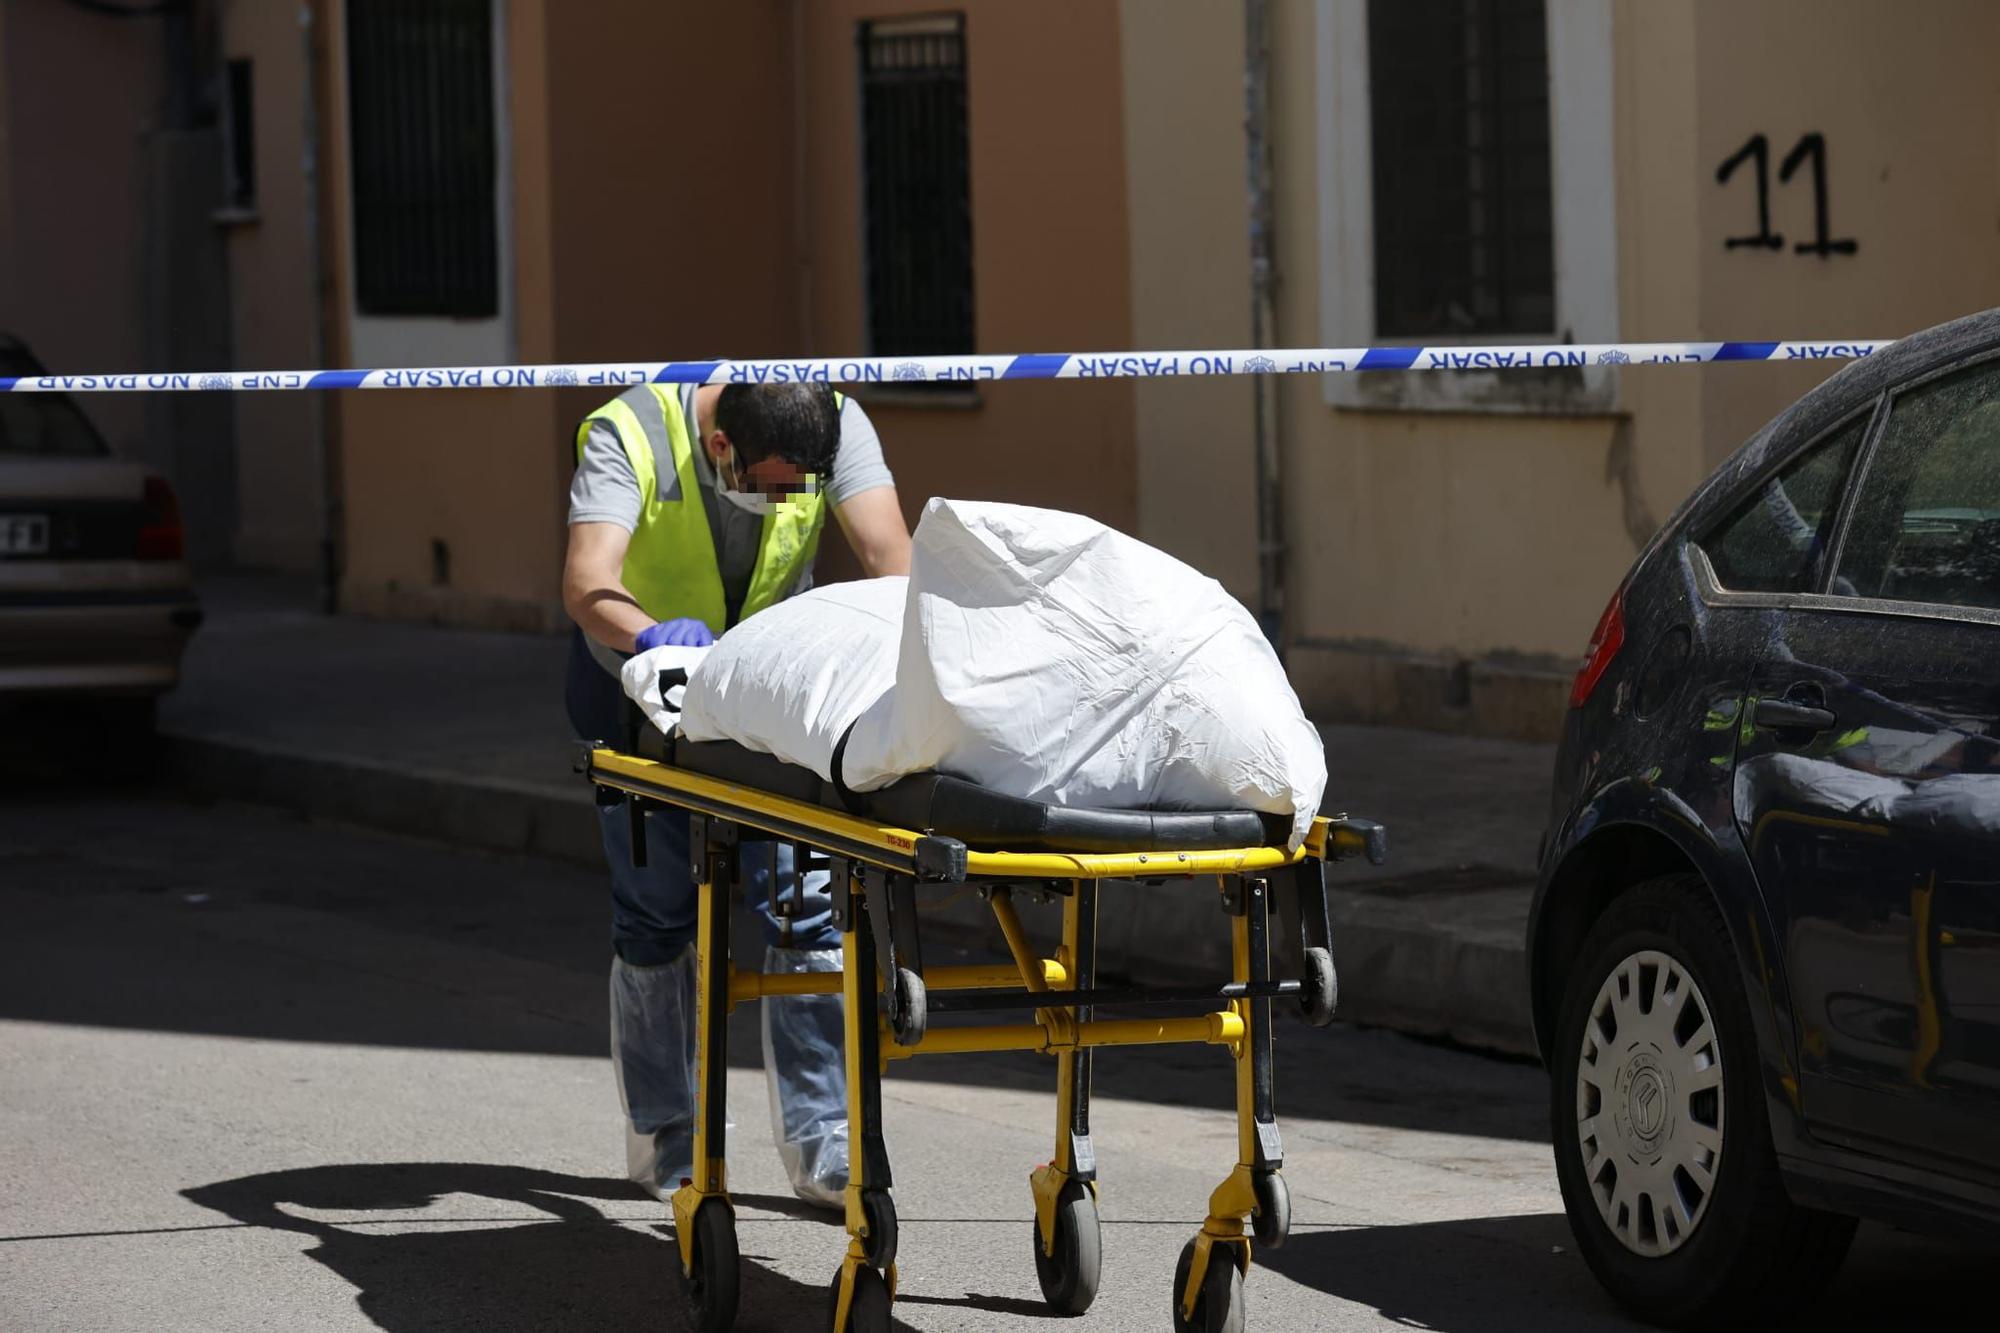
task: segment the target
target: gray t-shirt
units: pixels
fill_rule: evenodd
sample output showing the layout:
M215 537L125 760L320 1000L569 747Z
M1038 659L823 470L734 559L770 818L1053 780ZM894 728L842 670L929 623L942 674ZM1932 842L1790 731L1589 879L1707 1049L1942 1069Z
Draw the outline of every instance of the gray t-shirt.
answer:
M642 504L637 476L614 430L603 421L592 422L571 487L569 523L608 522L635 531ZM720 498L716 474L703 449L695 448L693 462L713 537L730 620L736 620L755 567L763 521ZM851 397L842 399L841 438L827 487L827 503L836 508L858 494L895 484L882 454L880 439L861 406ZM681 408L688 423L694 423L694 385L680 385ZM812 572L809 566L786 595L795 595L812 586ZM658 483L671 495L679 483L669 469L661 468ZM632 404L643 415L653 404L641 397ZM627 392L629 397L652 394L643 386Z

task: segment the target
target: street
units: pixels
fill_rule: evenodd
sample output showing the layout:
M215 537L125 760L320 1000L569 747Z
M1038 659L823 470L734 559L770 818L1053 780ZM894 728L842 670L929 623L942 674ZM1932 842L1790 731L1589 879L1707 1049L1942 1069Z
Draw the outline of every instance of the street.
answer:
M0 1326L10 1330L463 1329L675 1328L679 1309L664 1210L627 1185L606 1044L604 883L580 869L303 822L250 807L184 805L158 793L0 790ZM1572 1248L1545 1141L1545 1089L1539 1069L1340 1025L1320 1032L1288 1020L1279 1031L1279 1102L1296 1223L1288 1246L1260 1253L1246 1290L1254 1329L1593 1329L1626 1327ZM1031 1261L1027 1171L1050 1155L1052 1065L1033 1056L970 1056L899 1064L884 1089L901 1229L899 1317L916 1329L1047 1328ZM1135 1048L1100 1056L1094 1119L1104 1225L1104 1283L1080 1330L1166 1328L1172 1264L1234 1154L1227 1063L1210 1048ZM794 1203L771 1145L753 1007L732 1020L732 1177L745 1262L743 1329L818 1329L842 1238L834 1219ZM1991 1252L1866 1227L1818 1322L1939 1326L1953 1309L1977 1309Z

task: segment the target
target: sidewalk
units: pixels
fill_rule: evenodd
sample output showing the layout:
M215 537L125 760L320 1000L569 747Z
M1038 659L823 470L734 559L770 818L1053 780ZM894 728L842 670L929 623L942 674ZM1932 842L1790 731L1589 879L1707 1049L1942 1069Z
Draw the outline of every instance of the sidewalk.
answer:
M173 774L194 795L274 804L326 822L357 824L490 850L602 864L589 790L570 770L572 747L561 700L566 644L561 638L452 630L318 615L304 586L271 579L233 578L207 581L200 590L210 617L189 648L184 684L162 704L162 724ZM1346 862L1331 870L1341 1017L1511 1053L1530 1054L1523 935L1552 758L1549 747L1384 728L1328 726L1329 805L1388 826L1390 859L1382 868ZM1129 975L1212 974L1227 963L1226 937L1205 894L1177 892L1135 911L1119 897L1147 890L1115 886L1104 896L1100 952L1104 971ZM987 929L983 905L966 894L937 908L938 922Z

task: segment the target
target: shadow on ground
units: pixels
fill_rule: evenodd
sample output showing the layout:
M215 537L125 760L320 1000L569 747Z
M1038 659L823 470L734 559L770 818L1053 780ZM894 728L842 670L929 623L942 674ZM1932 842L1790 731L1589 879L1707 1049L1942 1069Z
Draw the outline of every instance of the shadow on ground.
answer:
M630 1183L502 1165L463 1163L335 1164L242 1177L183 1191L186 1197L243 1225L292 1232L313 1242L303 1253L354 1286L360 1311L387 1333L683 1326L676 1249L669 1226L614 1220L599 1204L617 1202L628 1215L638 1209ZM786 1278L756 1259L754 1241L745 1246L738 1327L747 1330L819 1329L825 1323L824 1291ZM787 1216L781 1225L829 1225ZM764 1201L747 1195L738 1204L753 1207Z
M1377 1310L1397 1323L1444 1333L1492 1330L1497 1311L1507 1311L1518 1327L1549 1331L1599 1329L1627 1326L1574 1252L1566 1220L1558 1213L1400 1226L1297 1230L1280 1250L1259 1252L1256 1263L1311 1289Z
M1596 1282L1577 1250L1562 1214L1541 1214L1398 1226L1310 1229L1296 1232L1280 1250L1259 1252L1256 1263L1309 1288L1374 1309L1400 1324L1445 1333L1471 1333L1495 1328L1496 1311L1507 1311L1511 1326L1548 1331L1645 1327L1626 1317ZM1988 1275L1997 1256L1992 1248L1866 1226L1861 1229L1849 1258L1822 1300L1797 1314L1805 1327L1906 1328L1982 1330L1992 1328Z
M523 858L469 853L422 841L320 825L266 810L188 804L163 793L113 792L82 785L0 802L0 912L10 924L0 939L0 1018L291 1040L601 1057L606 1051L607 894L602 874ZM1287 1017L1278 1027L1280 1114L1525 1139L1545 1137L1545 1082L1533 1066L1482 1060L1472 1087L1462 1055L1388 1034L1341 1027L1317 1031ZM1101 1095L1225 1109L1233 1103L1229 1061L1214 1047L1162 1047L1097 1055L1096 1084ZM1038 1090L1053 1087L1054 1063L1031 1054L935 1058L899 1064L892 1077ZM730 1022L732 1064L759 1065L756 1006L743 1005ZM761 941L739 913L738 953L761 958ZM961 958L939 940L927 951L934 963Z

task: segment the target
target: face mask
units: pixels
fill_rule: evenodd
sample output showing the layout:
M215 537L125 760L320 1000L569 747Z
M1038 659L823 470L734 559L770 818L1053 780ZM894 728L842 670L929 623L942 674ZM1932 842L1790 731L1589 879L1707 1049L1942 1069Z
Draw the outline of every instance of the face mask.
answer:
M770 514L778 503L800 499L817 491L817 479L808 478L803 481L796 496L787 495L784 501L779 501L760 491L744 491L739 488L743 476L733 449L729 457L729 465L726 475L719 466L717 472L718 490L723 499L744 513L760 517Z
M717 468L717 491L724 500L742 512L758 516L766 515L772 506L769 498L759 492L746 492L740 489L742 474L733 448L728 455L728 465L726 470L719 464Z
M772 507L772 499L761 493L746 493L731 489L722 489L720 493L722 498L742 512L760 517L769 513Z

